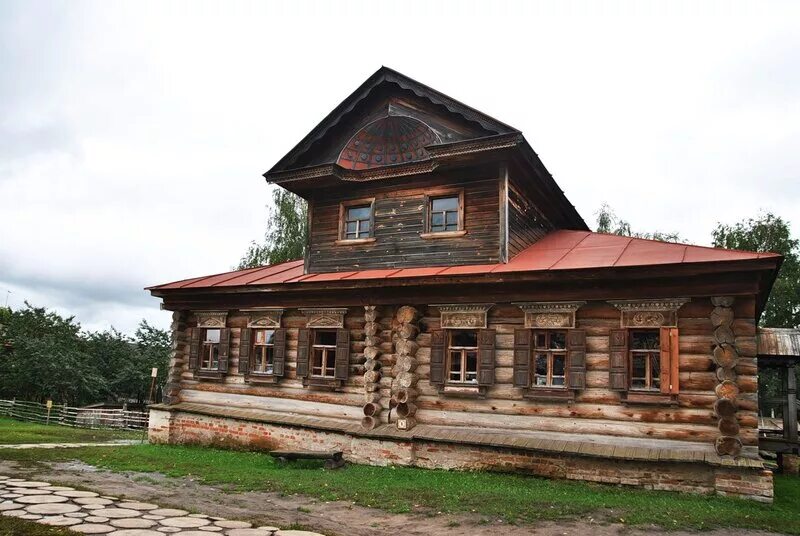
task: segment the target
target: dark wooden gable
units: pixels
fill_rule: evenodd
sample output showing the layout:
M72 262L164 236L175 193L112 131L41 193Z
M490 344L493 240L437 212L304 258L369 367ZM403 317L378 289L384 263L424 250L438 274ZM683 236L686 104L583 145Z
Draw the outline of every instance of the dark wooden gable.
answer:
M421 121L439 136L433 144L442 144L517 132L517 130L408 77L386 67L381 67L327 116L299 143L266 173L267 177L283 171L334 163L350 139L365 127L382 118L399 116Z

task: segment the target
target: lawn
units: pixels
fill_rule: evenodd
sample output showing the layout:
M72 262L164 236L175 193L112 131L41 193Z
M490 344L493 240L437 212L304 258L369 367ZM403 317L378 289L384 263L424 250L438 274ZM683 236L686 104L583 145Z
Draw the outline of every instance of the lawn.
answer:
M63 528L50 526L16 518L0 516L0 536L74 536L76 533Z
M47 425L21 421L8 418L0 417L0 444L47 443L73 442L77 443L105 441L119 439L137 439L143 437L143 433L134 431L74 428L56 424Z
M772 506L745 500L629 489L619 487L553 480L518 475L482 472L465 472L351 465L342 470L326 471L315 461L281 465L265 454L186 446L135 445L126 447L73 449L69 451L35 450L0 452L0 457L28 462L75 459L113 471L157 472L176 477L191 477L203 483L230 486L232 490L261 490L304 495L326 500L346 500L361 505L397 512L413 511L452 513L472 512L490 518L501 518L510 522L527 522L545 519L567 518L590 513L598 519L634 525L656 524L666 528L684 528L705 529L716 527L750 528L800 534L800 478L776 477L776 500Z

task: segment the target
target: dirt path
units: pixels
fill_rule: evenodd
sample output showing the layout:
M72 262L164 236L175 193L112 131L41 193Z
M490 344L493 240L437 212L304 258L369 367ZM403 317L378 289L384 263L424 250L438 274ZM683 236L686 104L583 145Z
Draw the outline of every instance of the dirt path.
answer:
M609 536L615 535L640 536L663 532L655 528L642 527L631 529L625 525L601 523L589 517L566 522L540 522L533 525L509 525L500 520L474 515L459 515L391 514L380 510L356 506L346 502L324 502L304 496L282 496L276 493L255 492L233 493L218 487L203 485L189 478L168 478L158 473L118 473L103 471L82 463L50 463L45 470L40 467L25 467L11 461L0 461L0 473L28 478L34 477L54 483L84 487L105 494L154 503L167 507L179 508L228 518L249 520L258 524L285 527L295 524L331 536L454 536L463 534L493 536L520 536L524 535L551 536L574 535ZM702 532L704 536L729 536L736 534L751 536L766 536L775 534L759 531L737 531L733 528L715 531ZM698 536L696 532L667 532L671 536Z

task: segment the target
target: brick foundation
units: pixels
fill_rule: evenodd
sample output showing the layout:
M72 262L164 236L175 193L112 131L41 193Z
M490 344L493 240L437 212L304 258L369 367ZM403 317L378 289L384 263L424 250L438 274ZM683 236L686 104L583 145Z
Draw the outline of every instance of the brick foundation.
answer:
M150 413L150 442L158 443L198 444L268 450L282 448L295 449L341 449L349 462L376 465L396 465L444 469L510 471L555 478L631 486L646 489L735 496L771 503L773 494L771 471L696 463L648 462L546 453L536 451L428 441L384 440L313 429L154 409Z

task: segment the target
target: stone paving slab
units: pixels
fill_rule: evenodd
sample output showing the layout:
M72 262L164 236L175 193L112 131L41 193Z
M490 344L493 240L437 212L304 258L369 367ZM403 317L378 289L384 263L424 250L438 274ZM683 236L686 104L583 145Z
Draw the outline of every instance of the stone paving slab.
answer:
M119 499L115 497L99 497L97 493L61 486L54 486L47 482L29 481L0 475L0 491L18 490L19 492L0 495L0 515L25 519L45 524L65 527L79 534L100 534L112 536L163 536L171 534L185 536L323 536L313 532L289 530L282 531L275 527L254 527L249 522L232 520L171 508L162 508L155 504Z

